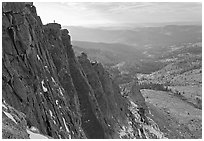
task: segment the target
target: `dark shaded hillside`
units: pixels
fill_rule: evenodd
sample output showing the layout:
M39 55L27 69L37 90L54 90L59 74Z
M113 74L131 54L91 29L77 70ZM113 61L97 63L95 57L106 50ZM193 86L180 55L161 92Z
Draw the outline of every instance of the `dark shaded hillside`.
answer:
M80 56L83 52L87 54L88 55L90 60L95 61L101 62L104 65L113 66L118 63L122 61L125 58L121 58L114 53L109 51L104 51L100 49L93 49L95 48L91 49L93 48L89 49L86 49L81 47L75 46L73 46L74 51L76 55L76 56Z
M142 50L137 49L133 46L125 45L126 44L112 43L97 43L91 42L77 41L73 41L73 46L81 47L82 48L86 50L94 49L96 50L103 51L104 53L108 52L112 54L112 56L114 56L120 58L122 59L120 60L128 60L142 58Z
M103 65L108 67L108 69L116 69L118 68L114 66L120 65L121 63L125 65L121 66L121 68L125 71L127 71L132 74L139 73L150 73L159 69L163 66L161 62L157 62L156 57L154 58L149 58L148 55L147 55L143 53L144 49L137 49L132 46L130 46L123 44L97 43L91 42L73 41L73 48L77 56L81 54L80 53L84 52L89 56L90 60L94 61L98 61L102 63Z
M89 58L93 61L98 61L105 65L106 66L114 68L121 63L124 65L120 68L124 70L133 74L138 73L151 73L155 71L157 71L172 62L176 60L174 59L181 60L185 60L190 58L195 60L196 59L200 60L201 58L202 47L200 42L195 43L187 42L189 43L175 44L170 46L156 47L149 48L137 49L132 46L128 46L123 44L114 44L100 43L88 42L74 41L74 50L76 54L76 55L80 55L81 52L84 52L88 54Z

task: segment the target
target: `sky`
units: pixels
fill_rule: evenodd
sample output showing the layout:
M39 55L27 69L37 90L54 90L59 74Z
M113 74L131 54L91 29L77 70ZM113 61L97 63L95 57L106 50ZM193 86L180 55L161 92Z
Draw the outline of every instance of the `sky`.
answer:
M89 26L87 27L96 26L116 26L114 25L120 26L130 24L158 23L177 22L202 22L202 3L178 2L142 2L98 2L48 2L50 3L43 2L38 2L33 4L36 6L38 15L41 17L43 24L50 23L54 21L61 24L63 26Z

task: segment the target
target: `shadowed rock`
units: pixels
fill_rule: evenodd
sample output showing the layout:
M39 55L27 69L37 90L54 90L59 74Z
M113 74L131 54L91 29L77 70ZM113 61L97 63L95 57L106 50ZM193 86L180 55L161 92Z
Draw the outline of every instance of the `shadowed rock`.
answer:
M130 123L130 109L129 111L130 101L121 95L119 86L111 78L109 74L99 62L91 63L85 53L76 58L71 43L71 38L67 29L61 29L61 24L55 23L50 23L44 26L39 16L37 15L36 10L32 3L2 3L2 20L2 96L6 103L16 109L19 113L23 113L23 117L22 130L18 129L21 125L7 128L7 122L13 124L11 120L7 119L3 112L3 121L2 128L9 134L4 134L2 138L28 138L25 127L36 127L40 133L57 139L78 138L90 138L94 139L113 138L120 138L123 131L127 129L127 136L129 131L134 126L135 134L138 132L137 120L133 117ZM132 87L132 97L135 106L137 103L140 107L145 109L144 99L141 94L136 85ZM140 115L145 117L145 112L142 108L138 113L136 105L133 112L140 118ZM12 127L12 131L7 131ZM131 135L135 137L136 135Z
M2 41L3 39L2 72L2 95L6 102L13 107L15 107L18 111L23 112L26 116L25 118L29 126L34 126L39 129L40 133L51 136L54 138L85 138L85 134L81 128L79 105L77 96L69 71L69 65L66 60L67 56L63 54L63 45L60 39L61 34L60 30L61 26L58 24L49 24L44 28L39 17L37 16L35 8L31 3L3 3L3 31ZM52 35L55 39L54 42L56 46L54 49L49 39ZM56 60L53 51L61 59Z

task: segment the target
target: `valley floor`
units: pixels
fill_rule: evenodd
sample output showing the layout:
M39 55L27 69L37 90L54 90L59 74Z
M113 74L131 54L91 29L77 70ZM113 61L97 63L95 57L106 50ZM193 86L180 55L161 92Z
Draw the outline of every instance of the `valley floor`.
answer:
M202 110L197 108L196 108L187 102L174 95L174 94L170 92L158 91L145 89L140 91L142 93L149 108L149 112L148 116L154 120L159 126L160 130L164 133L165 133L165 137L170 138L202 138Z

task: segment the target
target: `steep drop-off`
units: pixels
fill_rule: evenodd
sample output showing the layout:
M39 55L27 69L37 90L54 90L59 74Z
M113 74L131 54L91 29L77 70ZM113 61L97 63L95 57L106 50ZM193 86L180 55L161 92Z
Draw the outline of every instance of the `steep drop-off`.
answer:
M40 18L36 12L36 8L30 3L2 3L2 80L2 98L3 108L2 112L3 116L3 132L2 134L3 138L32 138L34 129L38 134L44 134L39 137L52 138L149 138L153 137L160 138L164 137L153 121L149 122L145 121L145 113L149 110L144 107L145 102L139 90L135 90L136 85L132 85L132 97L128 98L121 94L119 86L113 81L108 73L100 63L94 63L89 61L86 54L83 53L77 58L74 53L71 43L69 32L65 29L61 29L61 24L53 23L43 25Z
M2 22L3 26L2 40L3 44L2 65L2 92L3 98L6 102L17 110L24 113L26 116L26 120L29 127L33 126L39 129L42 134L48 135L54 138L84 138L85 134L81 128L81 116L77 94L70 75L68 60L65 53L65 48L62 43L61 38L60 24L50 24L43 26L39 16L37 16L35 7L30 3L3 3L3 18Z

